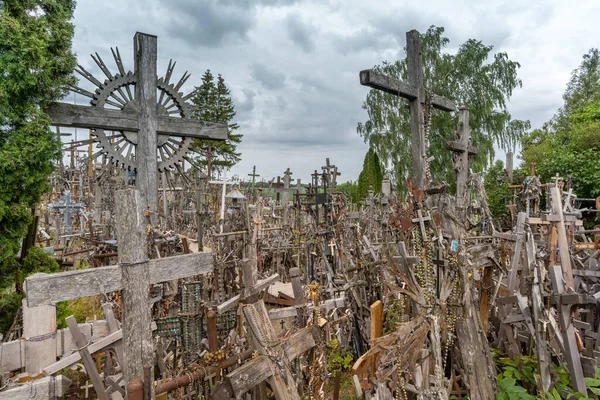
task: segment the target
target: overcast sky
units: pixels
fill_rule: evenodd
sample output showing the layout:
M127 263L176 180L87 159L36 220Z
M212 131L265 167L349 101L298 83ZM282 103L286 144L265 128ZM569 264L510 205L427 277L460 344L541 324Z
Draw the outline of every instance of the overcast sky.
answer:
M519 74L524 87L516 91L508 106L514 118L531 120L533 127L538 127L550 118L562 103L562 96L571 71L579 65L582 55L590 48L600 46L600 2L595 0L572 2L554 0L504 1L498 0L460 1L430 0L426 1L272 0L104 0L78 2L74 20L75 28L74 49L81 64L97 72L89 55L97 51L114 71L110 47L118 46L127 69L133 69L132 43L135 31L158 35L158 74L164 75L169 59L177 61L174 76L178 77L187 69L192 75L182 90L187 93L200 83L200 77L206 69L222 74L231 90L243 139L239 148L243 159L231 172L245 177L256 164L257 173L267 179L282 174L288 166L294 172L293 178L310 179L310 173L324 165L326 156L340 169L342 181L357 179L367 147L356 131L357 122L366 120L366 112L360 108L369 90L359 84L358 72L385 61L404 57L405 33L413 28L423 32L431 25L443 26L450 41L449 53L470 37L494 46L494 52L503 51L522 65ZM78 103L86 101L80 96Z

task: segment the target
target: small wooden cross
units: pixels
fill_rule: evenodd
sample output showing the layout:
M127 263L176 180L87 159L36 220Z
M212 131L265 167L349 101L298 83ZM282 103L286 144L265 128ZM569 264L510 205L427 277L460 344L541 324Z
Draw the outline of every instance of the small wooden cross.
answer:
M93 388L94 387L91 381L86 381L85 385L80 387L80 389L84 389L85 391L84 399L85 398L89 398L89 388Z
M186 388L186 392L182 397L183 400L191 400L195 398L194 395L198 394L197 393L191 386L189 386Z
M204 381L208 382L210 389L211 393L214 385L213 382L213 377L214 379L217 375L213 372L210 372L210 374L207 370L207 373L204 378Z
M420 227L423 240L425 241L427 240L427 236L425 226L425 221L431 221L431 217L428 215L425 217L423 217L421 209L418 209L417 212L418 218L416 218L412 219L412 222L419 222Z
M332 257L334 254L334 249L336 246L336 244L333 238L332 238L329 243L328 246L330 249Z

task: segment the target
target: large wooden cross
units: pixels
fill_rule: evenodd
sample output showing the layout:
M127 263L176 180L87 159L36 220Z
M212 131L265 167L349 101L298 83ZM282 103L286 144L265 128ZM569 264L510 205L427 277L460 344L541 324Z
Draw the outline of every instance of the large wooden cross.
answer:
M375 70L364 70L360 72L360 84L386 92L409 100L410 110L413 177L413 188L422 191L425 187L425 167L426 148L424 128L424 115L425 91L421 50L420 35L418 31L414 30L406 33L407 41L407 55L408 83L389 77ZM431 106L437 109L445 111L456 111L455 102L432 93L431 100Z
M50 274L35 274L25 280L27 306L32 307L44 305L52 305L60 301L69 300L123 290L123 335L124 359L123 371L126 382L143 376L143 365L154 366L149 291L150 284L175 280L198 275L205 275L213 271L212 253L196 253L166 258L149 260L147 256L147 248L145 228L147 224L144 209L139 191L131 189L117 191L116 200L120 205L117 209L117 231L119 243L119 265L79 270Z
M158 106L157 99L157 36L137 32L134 37L135 83L135 104L119 110L99 107L80 106L63 103L52 103L47 111L52 119L52 124L56 126L102 129L109 131L119 131L136 132L137 143L136 150L137 173L136 185L140 192L145 206L155 219L158 205L157 192L158 188L157 153L159 143L168 140L169 136L189 137L201 139L216 139L225 140L227 136L227 124L207 123L197 120L172 117Z

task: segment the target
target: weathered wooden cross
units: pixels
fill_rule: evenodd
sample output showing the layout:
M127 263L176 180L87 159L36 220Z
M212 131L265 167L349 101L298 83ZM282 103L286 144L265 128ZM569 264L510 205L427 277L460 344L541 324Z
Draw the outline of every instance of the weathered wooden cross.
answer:
M419 31L413 30L406 33L407 41L407 57L408 83L403 82L387 76L375 70L364 70L360 72L360 84L408 99L410 107L412 159L413 173L413 186L415 190L424 190L426 185L425 166L426 148L424 126L424 109L426 98L426 91L424 84L420 37ZM431 100L431 106L437 109L445 111L456 111L455 102L432 93Z
M447 145L449 149L455 153L454 160L454 165L456 176L456 190L457 208L464 209L466 205L464 201L467 187L467 183L469 168L469 158L477 153L478 149L471 145L471 132L469 124L469 109L465 106L461 106L459 113L459 124L457 132L457 140L448 142Z
M225 124L207 124L200 121L169 117L169 113L157 100L157 75L156 71L157 37L137 32L134 38L135 73L132 78L135 83L135 104L124 104L122 111L95 107L85 107L59 103L52 104L48 111L54 125L134 132L136 144L137 183L139 190L119 190L116 195L119 255L119 265L47 275L38 275L27 278L25 285L28 307L123 290L123 329L124 359L123 373L126 382L143 377L143 366L148 365L153 369L154 361L149 294L150 284L204 274L212 271L212 254L200 253L155 260L148 260L146 229L148 224L156 225L158 197L158 175L157 152L159 141L168 140L169 136L220 139L227 139L227 128ZM108 71L104 66L103 71L112 79ZM170 65L168 75L173 71ZM153 387L145 389L153 392Z
M52 103L47 111L51 118L53 125L60 126L132 132L137 134L128 136L128 139L135 140L137 169L136 186L140 191L145 206L156 219L158 203L157 197L158 175L157 151L159 144L167 141L170 136L225 140L227 136L227 125L218 123L208 123L193 119L170 117L169 112L157 103L157 36L137 32L134 37L134 52L135 70L132 78L135 82L135 104L127 104L120 110L98 107L91 107L60 103ZM111 74L105 67L105 73Z
M153 349L151 333L150 301L148 295L150 284L175 280L198 275L205 275L213 271L213 262L211 253L198 253L151 260L147 259L145 229L146 225L142 203L139 192L132 189L117 191L117 202L121 205L117 210L119 249L119 265L87 269L51 274L36 274L26 279L25 286L27 305L32 307L106 293L123 290L123 336L124 360L123 371L126 381L143 375L143 364L153 365Z

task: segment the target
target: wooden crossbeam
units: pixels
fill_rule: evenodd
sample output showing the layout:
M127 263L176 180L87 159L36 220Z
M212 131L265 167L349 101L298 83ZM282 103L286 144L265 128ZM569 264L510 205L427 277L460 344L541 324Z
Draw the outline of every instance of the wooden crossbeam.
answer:
M139 132L139 114L135 111L129 110L119 110L97 107L93 107L63 103L52 103L46 111L52 119L52 125L56 126L95 129L102 129L112 131L130 131ZM227 139L227 125L223 123L202 122L197 120L170 117L166 116L158 116L157 135L169 136L190 137L200 139Z
M360 81L361 85L370 87L376 89L410 100L418 99L418 89L412 85L385 75L377 71L371 69L360 71ZM456 104L451 100L435 94L433 94L431 104L434 108L448 112L457 110Z
M28 306L32 307L44 304L53 304L57 302L106 293L123 289L121 267L117 265L50 274L39 273L29 276L25 281L26 298ZM159 259L149 260L150 284L179 279L196 275L205 275L213 271L213 264L212 253L204 252Z

